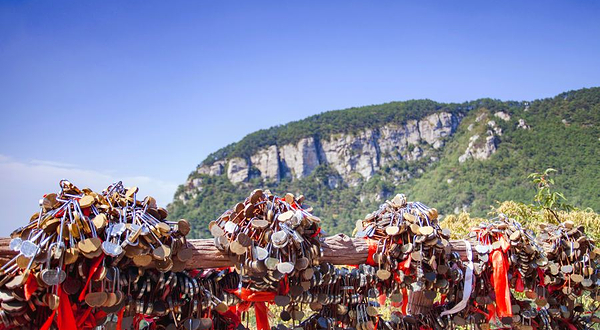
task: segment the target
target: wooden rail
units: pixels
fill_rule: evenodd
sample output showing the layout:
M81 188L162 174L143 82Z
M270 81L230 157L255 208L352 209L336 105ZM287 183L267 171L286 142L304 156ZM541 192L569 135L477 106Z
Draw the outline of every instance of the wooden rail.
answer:
M368 247L365 239L352 238L343 234L337 234L337 235L326 237L322 243L323 255L320 261L330 263L336 265L354 265L366 263L368 252ZM228 267L233 266L232 262L227 256L223 254L214 246L213 239L193 239L187 241L192 244L194 251L193 257L187 263L187 269L199 269ZM18 253L9 249L10 238L0 238L0 264L4 264ZM450 241L452 249L460 254L466 260L465 246L462 241ZM472 251L475 255L475 250Z
M330 263L336 265L356 265L366 263L368 255L368 246L365 239L352 238L343 234L337 234L337 235L326 237L322 244L323 256L320 261ZM201 269L227 267L233 266L233 262L225 255L220 252L214 245L214 239L193 239L187 241L192 244L194 252L192 257L187 263L186 269ZM426 299L422 292L411 292L409 297L408 306L409 313L414 315L427 312L433 304L433 300ZM0 238L0 264L4 264L18 253L9 249L10 238ZM467 260L466 256L465 245L463 241L451 241L452 251L460 254L462 260ZM473 248L473 253L475 256L476 252Z

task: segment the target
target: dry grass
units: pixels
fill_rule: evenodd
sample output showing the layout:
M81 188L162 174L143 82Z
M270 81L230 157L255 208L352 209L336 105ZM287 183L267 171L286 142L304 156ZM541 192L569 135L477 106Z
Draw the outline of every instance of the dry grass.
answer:
M595 240L600 240L600 214L597 213L590 209L580 210L576 210L568 212L560 211L556 213L557 219L553 213L544 210L538 211L531 206L511 201L507 201L502 203L490 213L490 218L502 213L517 220L525 227L532 229L536 234L539 230L539 224L544 223L548 223L557 224L569 220L573 221L577 225L584 225L587 235ZM440 225L451 230L453 239L458 239L465 238L468 234L471 228L474 227L488 220L483 218L471 218L468 213L462 213L457 215L448 215L441 221Z

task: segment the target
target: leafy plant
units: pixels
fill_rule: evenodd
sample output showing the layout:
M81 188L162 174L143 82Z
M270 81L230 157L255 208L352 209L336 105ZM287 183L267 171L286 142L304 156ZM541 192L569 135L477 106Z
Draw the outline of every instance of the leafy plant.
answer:
M550 175L557 172L555 169L549 168L542 173L533 173L528 176L536 186L537 191L534 200L537 203L536 208L550 212L558 222L560 220L557 214L557 210L570 211L576 209L573 205L566 203L567 198L561 193L553 190L555 184L554 180Z

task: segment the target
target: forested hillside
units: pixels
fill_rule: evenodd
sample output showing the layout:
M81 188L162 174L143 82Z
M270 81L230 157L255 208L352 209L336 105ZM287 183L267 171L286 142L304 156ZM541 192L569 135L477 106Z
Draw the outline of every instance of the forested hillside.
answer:
M484 216L497 201L530 202L535 188L527 181L527 174L550 167L559 170L556 175L557 189L569 197L569 201L577 207L600 209L600 87L562 93L556 97L526 102L505 102L488 98L459 104L445 104L427 100L406 101L327 112L299 121L252 133L239 142L221 149L207 157L179 188L169 209L171 218L188 218L193 224L193 237L208 237L207 224L237 202L244 199L253 189L260 187L281 195L287 192L306 195L306 204L313 206L315 214L328 220L323 223L328 231L351 233L356 219L373 210L390 195L403 192L412 200L419 200L440 210L442 215L465 211L475 216Z

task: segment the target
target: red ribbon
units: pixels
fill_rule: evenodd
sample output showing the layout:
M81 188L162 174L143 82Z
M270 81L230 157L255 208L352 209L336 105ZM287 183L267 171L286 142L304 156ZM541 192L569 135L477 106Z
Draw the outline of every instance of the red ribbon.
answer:
M402 313L405 315L407 315L408 297L408 293L406 288L403 288L402 291L403 298L402 303Z
M99 320L104 319L107 315L107 313L102 310L96 310L96 311L91 320L93 322L92 324L92 328L95 327Z
M518 292L523 292L524 290L524 283L522 277L522 276L519 271L515 271L516 277L515 290Z
M269 323L267 311L268 310L266 306L265 302L255 302L254 304L256 316L256 322L257 330L269 330L271 329Z
M60 218L64 215L65 211L65 209L63 209L61 210L56 212L55 216L56 218Z
M403 261L398 263L398 270L400 270L407 274L410 272L410 264L412 260L412 257L410 253L407 258Z
M45 322L40 329L41 330L49 330L53 322L55 316L57 312L57 310L54 310L50 316Z
M375 266L376 264L373 258L373 256L376 252L378 248L378 241L367 239L368 250L368 254L366 262L367 265Z
M491 260L493 268L492 279L493 284L496 297L496 312L499 317L512 317L512 306L508 278L508 260L505 254L500 250L494 250L491 256Z
M489 314L477 307L473 307L473 311L479 313L483 315L488 319L489 319Z
M548 289L547 287L549 293L553 293L553 292L561 290L563 286L559 285L550 285L552 286L548 286Z
M538 266L537 271L537 272L539 280L539 285L542 285L540 286L545 287L545 280L544 271L540 268Z
M321 227L318 227L314 234L311 235L312 238L316 237L321 231Z
M289 288L290 290L288 275L286 274L283 279L283 280L279 282L280 285L279 290L279 294L282 295L287 295L289 292Z
M68 294L65 292L61 286L58 287L59 295L59 301L58 316L57 323L58 329L64 329L68 330L73 329L77 329L77 326Z
M83 288L79 297L79 301L83 301L84 300L87 293L87 289L89 286L92 279L92 277L98 269L100 265L104 258L104 254L101 255L95 259L90 268L89 273L86 284Z
M30 273L24 286L24 292L26 300L27 301L29 301L34 292L36 291L38 287L38 283L35 277L32 273Z
M244 288L233 291L237 296L244 301L249 302L254 302L256 322L257 326L257 330L270 330L270 327L267 314L268 310L266 306L265 302L270 302L274 300L277 293L273 292L255 291Z
M77 327L80 328L87 322L92 310L92 308L88 308L84 310L84 311L78 318L77 323Z
M266 302L273 301L276 295L276 292L255 291L244 288L239 289L232 292L241 299L245 301L254 302Z
M487 307L488 311L487 318L488 323L495 317L496 313L496 307L494 304L491 304L487 305Z
M156 324L154 319L150 317L144 316L146 315L137 314L134 318L134 323L133 321L134 327L134 329L138 329L140 328L140 324L143 320L144 321L149 324L149 329L153 330L156 329Z
M236 308L235 306L232 306L228 308L228 310L223 313L220 313L221 316L228 320L227 324L229 324L227 329L236 329L241 323L240 315L237 313ZM120 330L122 329L118 329L116 330Z

